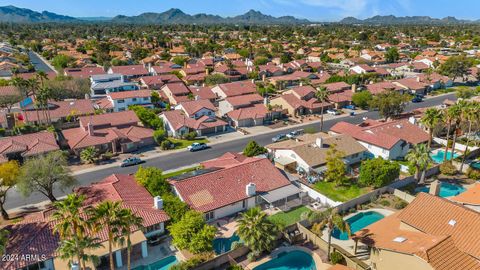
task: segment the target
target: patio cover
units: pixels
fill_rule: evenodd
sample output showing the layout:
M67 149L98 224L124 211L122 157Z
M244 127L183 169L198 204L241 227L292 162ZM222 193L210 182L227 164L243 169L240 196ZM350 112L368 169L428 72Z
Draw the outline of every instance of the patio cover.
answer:
M285 166L295 163L296 161L290 158L286 157L278 157L280 158L275 158L274 161L279 164L283 166Z
M289 185L270 191L260 195L264 200L271 204L272 203L288 197L302 192L302 190L292 184L289 184Z

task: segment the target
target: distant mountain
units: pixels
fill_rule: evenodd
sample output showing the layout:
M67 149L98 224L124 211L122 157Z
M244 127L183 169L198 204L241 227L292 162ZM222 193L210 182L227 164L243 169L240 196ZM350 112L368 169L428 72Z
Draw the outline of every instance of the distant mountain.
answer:
M60 15L46 11L40 12L33 11L29 9L20 8L13 6L5 6L0 8L0 22L28 23L53 22L68 22L77 21L77 19L72 17Z
M434 18L427 16L411 16L399 17L392 15L386 16L376 16L369 18L363 20L352 17L347 17L338 22L344 24L380 24L384 25L405 24L459 24L478 23L478 21L460 20L454 17L446 17L442 19Z
M111 22L118 23L127 23L150 24L227 24L305 24L310 22L307 20L297 19L291 16L275 17L263 14L259 11L251 10L242 15L224 18L217 15L200 14L190 15L185 13L179 9L171 9L161 13L144 13L137 16L125 16L121 15L113 18Z
M89 21L95 22L96 21L108 21L112 20L112 17L105 17L99 16L101 17L77 17L78 20Z

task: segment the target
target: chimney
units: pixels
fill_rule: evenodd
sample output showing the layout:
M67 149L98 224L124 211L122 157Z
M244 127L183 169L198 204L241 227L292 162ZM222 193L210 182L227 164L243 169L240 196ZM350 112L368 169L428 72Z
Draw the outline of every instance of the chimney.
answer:
M416 120L415 117L411 116L412 117L408 117L410 118L408 119L410 123L415 125L416 124Z
M324 147L323 146L323 138L319 137L318 137L315 142L316 146L320 148Z
M351 89L352 92L355 93L357 92L357 85L356 84L352 84Z
M254 183L250 183L246 185L246 195L249 197L255 196L256 194L256 185Z
M87 92L85 95L85 100L89 100L90 98L89 94Z
M208 76L210 71L209 70L207 67L205 70L206 75Z
M158 210L162 210L163 208L163 200L160 196L156 196L155 198L154 196L154 208Z
M254 85L255 83L255 79L252 79L251 81Z
M441 182L437 180L435 180L435 181L431 183L430 187L429 192L431 195L438 196L440 192L441 184Z
M303 86L303 82L300 82L299 86Z
M420 82L420 77L418 75L416 78L417 83L418 82Z
M148 72L153 72L151 70L152 64L150 63L148 63Z
M79 270L80 269L79 266L78 262L72 262L71 265L70 269L73 270Z
M266 107L269 103L268 98L266 95L264 98L264 104Z
M262 81L265 82L266 80L266 74L264 74L266 73L262 74Z
M93 136L94 134L94 129L92 124L90 123L92 122L88 122L87 127L87 129L89 136Z

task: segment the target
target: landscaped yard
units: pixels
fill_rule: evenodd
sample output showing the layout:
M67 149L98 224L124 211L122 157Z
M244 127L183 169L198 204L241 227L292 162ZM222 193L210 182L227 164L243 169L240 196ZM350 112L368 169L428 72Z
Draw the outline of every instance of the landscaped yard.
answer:
M199 169L199 167L197 166L193 167L175 171L169 173L163 174L164 178L166 179L181 175L185 173L187 173Z
M208 143L208 140L206 139L200 139L190 140L178 139L170 138L172 139L168 139L175 145L175 149L180 149L185 148L196 142L199 143Z
M329 182L321 181L314 184L314 188L319 192L331 199L335 201L344 202L352 199L367 193L372 189L368 187L363 188L356 186L358 185L353 184L349 186L336 186L334 182Z
M291 225L299 221L300 221L302 213L312 211L305 206L301 206L297 208L286 212L281 212L268 217L268 219L272 222L276 224L287 226Z

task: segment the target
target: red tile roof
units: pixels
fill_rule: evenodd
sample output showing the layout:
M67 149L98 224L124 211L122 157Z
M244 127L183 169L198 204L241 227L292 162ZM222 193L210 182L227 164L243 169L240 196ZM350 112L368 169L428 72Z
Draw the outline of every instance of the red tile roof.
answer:
M255 105L248 107L238 109L231 111L227 113L228 117L229 117L234 120L257 119L266 117L268 113L268 109L262 104L255 104Z
M114 100L118 99L122 99L137 98L151 97L152 91L150 90L133 90L135 91L131 91L113 92L108 94L109 97Z
M186 84L179 82L181 83L168 83L166 84L161 88L162 90L166 88L174 95L186 95L190 93L190 92L189 88L184 85Z
M220 87L227 97L231 97L236 96L250 94L256 93L256 85L250 81L238 81L240 82L235 82L217 85Z
M236 107L240 106L244 106L257 103L263 102L263 97L256 93L252 94L242 95L239 96L227 97L225 100L233 106Z
M207 117L209 116L204 116L198 119L194 119L187 116L183 111L179 110L175 110L171 111L167 111L162 114L167 120L175 131L180 129L183 127L187 127L196 130L200 130L213 127L225 126L228 124L224 121L219 119L213 118Z
M9 137L4 138L0 138L0 156L6 159L7 154L14 153L21 153L22 156L25 157L33 156L57 150L59 150L59 147L56 142L55 135L51 132L43 131L45 132L40 132Z
M81 68L68 68L64 69L65 74L68 76L76 78L88 78L93 75L97 75L106 74L106 73L102 67L85 67Z
M334 82L336 83L331 83L323 85L325 88L326 86L327 91L331 92L338 91L347 90L351 88L352 87L348 84L344 82Z
M20 95L21 94L17 87L13 86L0 86L0 96Z
M366 86L367 90L374 95L382 93L386 91L387 90L396 90L394 91L402 90L403 88L393 83L388 81L383 81L385 82L380 82L367 85Z
M57 119L64 118L68 116L73 114L79 116L93 114L95 111L92 100L80 99L82 100L62 101L49 101L50 108L48 112L51 119ZM37 110L29 110L25 112L27 116L28 121L37 121L40 119L42 121L46 120L46 116L41 112L37 113Z
M95 127L107 126L111 126L116 127L126 125L134 125L140 122L135 112L129 110L120 112L110 113L95 115L80 117L79 120L81 127L86 128L89 122Z
M204 87L188 86L189 90L191 91L194 96L198 96L201 99L215 100L218 97L215 95L216 94L212 92L210 87Z
M182 102L179 104L188 115L193 115L197 112L204 108L209 110L214 111L216 110L215 106L208 100L203 99L205 100L197 100Z
M120 74L128 76L145 76L149 74L145 67L142 65L127 65L125 66L112 66L111 68L112 72L116 74Z
M172 181L173 185L182 199L197 211L206 212L214 210L248 198L245 190L247 184L252 183L256 184L256 190L257 194L274 190L285 186L290 185L290 181L276 168L272 164L268 159L249 159L238 165L192 177L179 181Z

